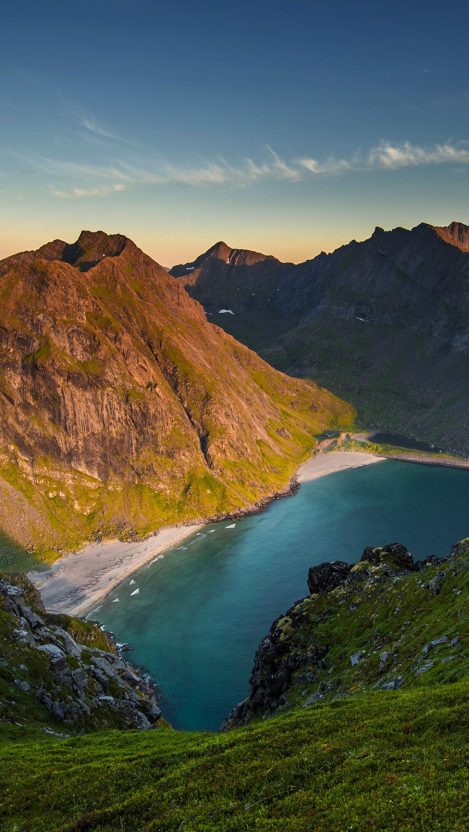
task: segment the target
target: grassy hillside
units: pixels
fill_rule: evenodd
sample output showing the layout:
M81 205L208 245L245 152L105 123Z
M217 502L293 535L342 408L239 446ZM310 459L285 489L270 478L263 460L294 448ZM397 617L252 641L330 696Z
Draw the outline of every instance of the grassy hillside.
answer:
M350 586L310 596L274 624L292 658L311 653L311 645L326 642L331 646L319 671L324 678L312 680L294 674L276 714L266 719L260 713L249 725L218 734L161 731L103 731L67 737L74 726L49 724L60 736L45 735L40 719L29 723L5 716L0 731L0 828L5 832L180 832L339 832L467 832L469 738L468 705L469 700L467 591L469 543L463 540L448 560L413 571L400 568L408 557L398 552L400 563L376 549L352 569ZM383 688L381 682L398 674L406 678L398 689ZM325 699L310 696L320 682ZM355 665L349 659L356 653L364 654ZM298 614L306 604L308 614L302 619ZM444 635L448 641L427 645Z
M3 832L151 832L253 832L338 832L465 832L469 794L467 772L467 706L469 687L467 682L427 689L392 693L376 692L327 705L321 704L223 735L186 734L169 731L138 733L110 732L64 740L16 741L0 745L0 820Z

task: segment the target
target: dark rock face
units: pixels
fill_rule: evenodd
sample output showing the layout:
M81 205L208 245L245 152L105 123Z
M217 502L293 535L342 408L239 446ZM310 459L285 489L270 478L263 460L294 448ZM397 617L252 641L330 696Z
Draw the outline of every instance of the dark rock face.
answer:
M423 223L410 230L399 228L388 231L378 228L368 240L351 243L298 265L256 255L250 260L246 251L238 266L236 258L224 257L203 256L190 265L191 271L172 271L217 322L280 369L301 376L311 376L353 403L365 425L413 436L448 450L469 453L469 396L466 383L469 373L469 226L454 221L446 227L436 227ZM235 315L218 315L223 306L231 309Z
M413 558L404 545L397 543L393 543L382 547L365 547L360 561L366 561L374 565L385 562L399 569L404 570L413 571L415 567Z
M32 609L26 602L27 581L23 578L21 587L0 579L0 609L8 615L6 626L0 633L0 652L4 659L3 673L6 678L11 671L11 683L29 698L21 706L26 712L34 711L36 701L52 719L63 723L73 730L87 730L99 727L111 727L148 729L155 725L161 714L155 699L153 687L143 673L122 659L109 640L96 626L62 616L49 615L40 608ZM16 715L12 706L0 716L1 721L16 721L22 719L22 711ZM87 644L72 636L64 627L69 625L84 634ZM109 650L93 645L97 643L108 646Z
M290 643L284 639L283 625L298 627L305 621L306 614L298 604L274 622L268 635L261 643L256 653L253 670L250 679L251 692L248 698L237 706L228 717L224 724L224 729L237 725L244 725L256 714L275 710L283 704L283 695L290 683L293 674L300 670L311 679L315 678L315 668L324 667L324 659L328 651L328 645L311 645L307 651L301 654L292 652Z
M353 565L340 561L325 562L309 569L307 582L309 590L311 594L328 592L341 584L347 577Z

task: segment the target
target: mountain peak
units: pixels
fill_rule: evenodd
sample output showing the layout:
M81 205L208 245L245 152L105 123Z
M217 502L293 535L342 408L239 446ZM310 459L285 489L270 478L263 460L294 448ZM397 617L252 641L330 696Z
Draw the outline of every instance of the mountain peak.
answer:
M176 265L170 270L170 274L174 277L186 277L189 273L198 269L202 269L215 261L217 261L227 266L252 266L260 262L267 260L279 262L275 257L246 249L231 248L224 241L219 241L212 246L206 251L191 262Z
M250 266L258 262L269 259L274 261L276 258L256 251L252 251L248 249L232 248L225 243L221 241L212 246L208 251L198 257L194 264L195 266L200 265L208 259L215 258L223 261L228 265L246 265Z
M457 247L463 251L469 252L469 226L459 221L453 221L447 226L432 226L437 235L446 242Z
M43 246L34 253L46 260L60 260L78 268L82 271L86 271L94 267L106 257L118 257L127 246L133 244L126 236L119 234L108 234L102 231L96 231L82 230L77 240L70 244L60 240L55 240Z

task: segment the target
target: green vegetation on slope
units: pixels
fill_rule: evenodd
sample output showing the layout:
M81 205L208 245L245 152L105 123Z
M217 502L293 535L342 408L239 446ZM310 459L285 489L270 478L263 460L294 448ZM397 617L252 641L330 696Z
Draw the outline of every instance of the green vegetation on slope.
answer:
M4 832L175 832L314 832L465 832L468 794L467 763L467 682L427 689L393 693L378 692L328 705L321 704L219 736L165 731L139 733L102 733L64 740L15 741L0 745L0 816Z
M294 663L315 644L328 643L322 674L324 700L310 699L311 685L307 679L294 676L276 715L221 734L162 731L101 731L62 739L43 733L40 720L3 723L0 741L0 828L7 832L211 832L467 832L468 773L469 727L466 711L469 697L467 592L469 540L460 542L446 562L415 568L404 547L395 546L367 551L369 560L353 566L349 583L300 602L274 625ZM379 689L382 679L395 678L397 672L406 679L397 689ZM429 642L444 635L448 638L429 647ZM355 665L349 661L355 652L361 656ZM378 655L385 644L387 656ZM415 671L432 662L421 674Z
M361 560L353 566L340 561L311 568L309 575L311 595L299 601L275 621L257 651L252 674L250 695L230 715L229 724L241 724L285 709L308 704L318 700L367 693L372 689L394 690L456 682L469 676L469 539L457 543L450 557L443 561L438 558L416 564L406 549L399 544L365 549Z

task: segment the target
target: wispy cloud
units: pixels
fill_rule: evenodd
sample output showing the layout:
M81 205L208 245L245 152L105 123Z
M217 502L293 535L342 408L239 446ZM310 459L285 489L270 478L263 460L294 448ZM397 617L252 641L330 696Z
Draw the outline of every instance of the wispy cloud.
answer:
M395 143L382 141L372 147L365 153L356 153L348 159L332 157L323 161L312 158L297 159L298 164L311 174L338 174L356 171L379 170L394 170L405 167L413 167L425 165L437 165L454 163L469 164L469 142L464 142L457 144L450 142L428 146L413 145L409 142Z
M123 136L121 136L107 129L103 126L93 117L83 116L80 123L80 126L91 133L99 137L131 145L136 143L135 141Z
M108 196L133 187L176 185L191 187L218 187L222 186L245 187L259 182L272 180L296 182L320 177L345 175L358 172L381 171L390 171L426 165L469 165L469 142L451 142L424 146L405 142L397 143L381 141L365 151L357 151L347 158L330 156L323 159L307 156L290 160L283 158L269 146L260 162L248 157L237 163L231 163L222 157L176 164L165 160L136 161L135 154L127 153L124 158L111 158L103 164L82 163L65 159L59 160L38 155L20 158L37 170L47 174L52 184L48 187L52 196L63 198L86 198Z
M104 197L116 193L124 191L127 187L122 184L104 185L93 187L73 187L68 190L63 190L51 184L49 187L49 191L52 196L63 199Z
M30 158L26 160L37 169L50 175L54 175L62 180L101 181L122 185L121 190L126 186L147 185L161 186L171 184L197 187L220 186L224 185L243 186L252 184L262 179L281 179L296 180L302 178L302 172L298 167L289 164L269 148L267 160L258 164L248 157L239 164L234 165L221 158L211 161L201 161L197 163L177 164L165 161L140 165L128 160L115 160L109 165L91 165L42 157ZM83 196L85 191L90 195L104 195L106 191L105 186L90 187L86 184L65 188L61 186L50 186L50 192L57 196Z
M368 157L368 163L370 167L376 167L386 169L392 169L425 165L445 164L450 163L469 164L469 146L467 142L456 145L449 142L428 147L417 146L407 142L396 145L388 142L382 142L370 150Z

